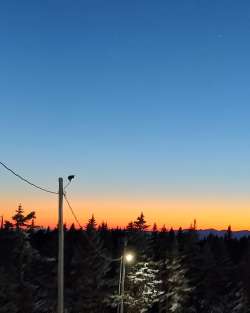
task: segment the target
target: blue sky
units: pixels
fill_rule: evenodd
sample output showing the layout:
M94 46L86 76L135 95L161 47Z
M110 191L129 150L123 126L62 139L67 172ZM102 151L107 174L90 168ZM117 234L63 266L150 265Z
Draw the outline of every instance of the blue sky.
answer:
M74 172L77 176L74 189L76 195L104 195L124 197L164 197L169 195L201 197L207 195L230 197L246 197L250 189L250 125L250 90L249 86L250 60L250 1L222 0L193 1L132 1L1 1L0 8L0 82L1 86L0 105L1 159L21 173L46 186L56 186L58 176ZM0 181L6 191L14 186L15 192L22 194L18 183L1 171L5 180Z

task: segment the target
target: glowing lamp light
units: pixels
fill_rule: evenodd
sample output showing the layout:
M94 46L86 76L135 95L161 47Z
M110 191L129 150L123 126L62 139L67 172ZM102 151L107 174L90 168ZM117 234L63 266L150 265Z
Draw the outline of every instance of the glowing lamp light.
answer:
M129 253L128 252L125 256L125 260L129 263L133 261L134 257L133 254Z

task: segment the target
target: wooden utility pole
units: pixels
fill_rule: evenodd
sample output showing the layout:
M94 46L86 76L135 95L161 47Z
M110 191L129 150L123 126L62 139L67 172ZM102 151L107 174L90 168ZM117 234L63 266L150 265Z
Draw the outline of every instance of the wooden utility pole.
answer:
M58 231L58 282L58 313L64 313L64 237L63 216L63 199L64 195L63 184L63 178L59 177L59 200Z

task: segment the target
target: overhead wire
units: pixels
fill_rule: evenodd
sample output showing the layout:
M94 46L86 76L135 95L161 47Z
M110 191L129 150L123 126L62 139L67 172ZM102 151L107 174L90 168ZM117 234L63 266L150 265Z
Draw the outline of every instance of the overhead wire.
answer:
M64 192L64 198L70 210L72 215L73 215L74 218L79 227L79 228L83 228L76 215L67 197L66 192Z
M65 191L69 186L71 184L71 180L69 180L69 182L65 185L64 189L64 193Z
M33 183L29 180L20 175L10 168L4 163L0 161L0 165L4 166L3 167L21 180L30 185L42 191L52 194L57 194L57 196L59 192L52 191L43 187L40 186ZM89 243L97 252L101 257L111 262L117 262L121 260L121 257L117 258L111 258L106 256L98 249L95 246L85 232L83 232ZM66 189L70 184L70 180L69 182L64 188L64 193L63 191L64 198L75 220L79 227L83 229L83 228L69 201L66 194Z
M86 238L91 246L99 255L100 256L104 259L111 262L117 262L121 261L121 257L117 258L111 258L103 254L93 243L89 237L84 230L83 233ZM83 229L83 228L74 210L69 201L65 192L64 193L64 198L76 222L81 229Z
M50 190L35 184L30 181L14 171L5 164L4 163L0 161L0 164L7 170L17 177L21 180L30 185L42 191L53 194L58 194L58 192L52 191Z

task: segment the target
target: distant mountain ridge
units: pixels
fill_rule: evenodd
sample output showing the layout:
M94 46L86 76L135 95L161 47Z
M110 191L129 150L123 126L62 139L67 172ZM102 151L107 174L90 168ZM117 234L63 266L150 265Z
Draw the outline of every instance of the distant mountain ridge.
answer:
M201 230L197 230L198 234L200 238L204 238L210 235L211 234L219 237L223 237L227 232L227 230L223 230L209 229L203 229L205 230L199 229ZM232 237L235 238L239 238L246 237L250 236L250 231L248 230L241 230L239 231L232 231Z

